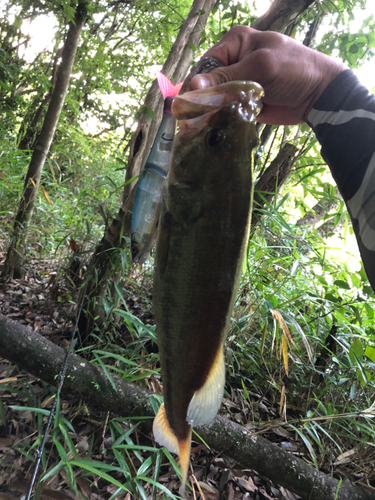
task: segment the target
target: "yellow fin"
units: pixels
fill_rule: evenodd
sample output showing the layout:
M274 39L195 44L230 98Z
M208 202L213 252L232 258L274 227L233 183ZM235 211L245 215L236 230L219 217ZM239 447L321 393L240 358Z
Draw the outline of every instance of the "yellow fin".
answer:
M185 489L190 461L191 439L191 429L189 435L185 441L178 441L179 449L180 465L182 474L181 485L179 490L179 494L184 498L186 498L185 493Z
M219 350L203 387L197 391L195 393L190 401L187 413L187 422L192 426L204 425L212 421L216 414L220 406L224 392L225 376L225 369L223 347L222 345Z
M185 498L185 486L187 479L188 471L190 460L191 436L191 431L185 441L179 441L174 434L170 427L166 416L164 404L162 404L153 422L153 432L155 440L157 441L159 445L164 446L171 452L179 455L180 459L180 464L182 476L181 485L179 492L182 497Z
M154 437L157 442L160 446L165 446L171 453L179 454L179 448L178 441L171 428L170 427L166 416L164 404L162 404L159 409L153 423L153 431Z

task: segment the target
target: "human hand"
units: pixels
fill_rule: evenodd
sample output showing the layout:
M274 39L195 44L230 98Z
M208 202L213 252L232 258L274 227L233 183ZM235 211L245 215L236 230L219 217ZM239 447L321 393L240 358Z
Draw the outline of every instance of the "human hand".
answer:
M300 44L289 37L275 32L263 32L244 26L236 26L226 33L220 42L207 51L203 57L215 57L225 66L217 68L206 74L193 77L190 83L190 90L208 87L235 80L252 80L262 85L264 89L263 108L258 118L259 123L286 125L296 124L304 122L311 108L327 86L336 76L347 68L342 64L321 53Z

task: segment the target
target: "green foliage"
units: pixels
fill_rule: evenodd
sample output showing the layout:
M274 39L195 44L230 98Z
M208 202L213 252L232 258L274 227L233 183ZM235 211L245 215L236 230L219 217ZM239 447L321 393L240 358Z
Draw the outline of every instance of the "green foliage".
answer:
M204 33L201 38L199 48L206 50L215 43L217 43L230 28L237 24L250 25L255 18L253 10L255 10L246 2L234 2L230 0L219 0L215 5L212 11L212 14L209 19Z
M351 446L374 441L375 335L374 324L375 296L362 269L332 257L327 236L341 234L340 245L350 233L348 215L319 152L319 145L306 124L299 127L273 127L269 144L259 151L256 176L260 176L286 140L299 147L298 159L286 186L260 209L261 219L251 239L233 319L225 347L228 374L227 395L233 387L240 391L248 407L252 407L251 390L268 395L286 411L290 404L300 409L296 418L286 423L301 439L315 464L321 464L334 447L339 454ZM30 234L29 255L71 257L70 240L78 243L78 258L86 259L120 206L126 163L126 147L139 114L145 113L152 118L152 110L142 106L144 96L165 59L191 4L188 0L113 2L96 1L89 4L89 15L76 57L69 91L44 171ZM4 234L10 228L18 203L33 146L45 114L57 50L63 45L68 22L73 19L77 1L37 2L13 0L0 12L0 27L0 221ZM97 476L117 488L110 500L125 490L135 498L146 498L145 483L152 485L154 499L158 489L175 498L158 480L165 458L178 470L175 460L166 450L137 444L135 421L116 418L109 422L112 443L102 452L111 455L111 465L94 458L92 441L84 457L78 455L72 435L74 428L59 409L51 437L55 457L51 464L43 455L44 483L62 469L77 495L76 473L90 479ZM134 315L128 304L131 287L144 299L144 309L152 315L147 293L150 286L141 287L139 275L118 284L118 274L129 275L130 256L126 249L111 260L113 276L101 305L105 334L96 330L91 337L95 344L80 350L112 380L113 372L128 381L147 386L159 373L155 328ZM323 18L323 24L311 46L339 57L353 68L374 56L374 16L369 16L355 32L351 28L353 9L362 7L363 1L326 1L314 4L293 27L293 35L302 41L313 20ZM256 18L253 2L217 1L198 47L191 47L197 58L235 24L250 24ZM23 20L31 20L48 14L57 28L52 46L27 60L20 49L30 43L22 28ZM47 413L35 396L16 412L32 409L39 435L30 447L19 444L16 450L34 462L34 452L40 443ZM317 228L299 222L318 202L328 206ZM252 419L262 426L262 418L254 413ZM156 411L160 398L152 398ZM26 149L18 149L28 137ZM127 338L120 346L118 340L120 336ZM95 271L88 279L98 280Z
M362 25L355 34L349 24L355 20L356 9L359 14L360 10L364 6L365 2L359 1L353 2L349 9L346 2L326 2L323 8L325 14L330 13L329 22L325 21L325 32L320 42L317 46L318 49L330 55L333 53L338 54L341 59L352 68L358 67L366 61L371 59L374 55L375 39L374 35L375 19L373 13L363 20Z
M106 441L111 443L108 449L104 448L101 453L112 455L111 464L96 460L93 456L93 438L90 442L85 453L78 453L77 448L76 433L73 425L60 413L60 406L58 402L57 410L51 437L52 447L48 452L49 460L47 460L46 449L42 456L43 473L40 479L40 487L47 483L52 478L61 471L65 473L64 476L75 495L80 496L78 482L80 478L95 479L102 479L107 483L116 487L115 493L110 498L114 498L122 492L129 492L133 498L148 499L143 485L148 484L152 485L152 498L156 497L157 492L163 491L167 498L177 499L163 484L158 481L164 454L172 461L177 471L178 467L172 457L164 450L138 443L136 433L139 423L134 423L133 419L115 418L109 421L110 438ZM34 462L33 450L40 445L44 430L43 421L49 414L48 410L34 407L12 406L11 409L17 412L31 412L39 421L39 435L31 448L20 443L16 449Z
M246 272L243 277L227 346L229 366L230 384L238 387L238 381L241 377L244 397L248 401L248 390L256 390L262 394L267 390L275 393L274 398L279 399L281 404L300 408L302 421L289 422L305 444L314 463L322 462L333 443L339 454L351 444L374 440L372 396L375 388L374 310L375 306L375 294L369 286L362 266L358 271L327 255L328 245L315 228L291 223L291 199L281 194L270 204L266 205L260 225L250 241L247 260ZM332 195L316 176L309 176L297 165L293 178L303 178L303 191L320 199ZM294 192L295 202L299 197Z
M79 243L82 253L91 250L102 234L105 226L118 209L124 184L122 166L122 160L118 158L116 152L110 155L106 154L105 148L93 147L91 153L96 150L98 156L90 156L90 150L83 151L81 146L81 154L72 165L67 151L52 151L42 175L41 183L33 220L29 228L30 243L32 251L48 255L58 252L64 256L71 237ZM0 175L2 180L0 184L0 219L5 227L10 225L17 208L24 177L28 167L29 153L10 148L8 154L0 157ZM91 175L87 177L88 170L91 170ZM8 145L3 141L4 148ZM99 158L102 150L103 157Z
M100 237L104 228L116 214L121 200L126 159L122 153L131 134L138 108L156 72L154 67L163 63L174 40L175 33L188 11L189 1L164 3L139 1L128 3L116 2L109 9L107 2L98 1L90 6L90 15L82 33L69 90L43 174L41 191L29 232L30 250L65 256L68 241L72 238L79 243L81 251L89 252ZM52 79L59 61L55 54L64 42L67 24L73 18L77 2L64 1L48 5L14 0L7 8L3 8L4 16L0 24L0 78L2 89L0 93L0 142L2 153L0 159L1 193L0 214L8 228L16 211L30 154L26 151L18 151L17 146L33 149L47 108ZM24 59L23 47L29 43L24 23L48 14L51 25L57 26L54 43L31 61Z

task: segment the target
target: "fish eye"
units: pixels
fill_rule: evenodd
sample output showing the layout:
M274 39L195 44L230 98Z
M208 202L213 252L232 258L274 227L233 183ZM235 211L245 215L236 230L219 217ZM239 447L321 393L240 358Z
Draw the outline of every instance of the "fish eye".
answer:
M226 136L223 130L218 128L213 128L209 133L207 138L207 142L210 147L214 148L224 140Z

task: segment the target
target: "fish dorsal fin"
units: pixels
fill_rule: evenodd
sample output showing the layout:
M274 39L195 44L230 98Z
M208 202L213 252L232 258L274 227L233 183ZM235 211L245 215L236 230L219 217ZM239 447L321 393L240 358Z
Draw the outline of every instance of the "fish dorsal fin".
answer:
M166 415L164 404L162 404L153 422L153 432L155 440L157 441L159 445L164 446L171 452L179 455L180 459L180 464L182 475L180 494L183 498L186 498L185 493L185 488L190 460L191 436L191 429L188 436L185 441L179 441L176 437L169 425Z
M192 426L204 425L212 421L216 414L220 406L224 392L225 376L225 367L224 360L223 345L221 345L207 378L202 388L195 392L189 404L187 415L187 422Z

